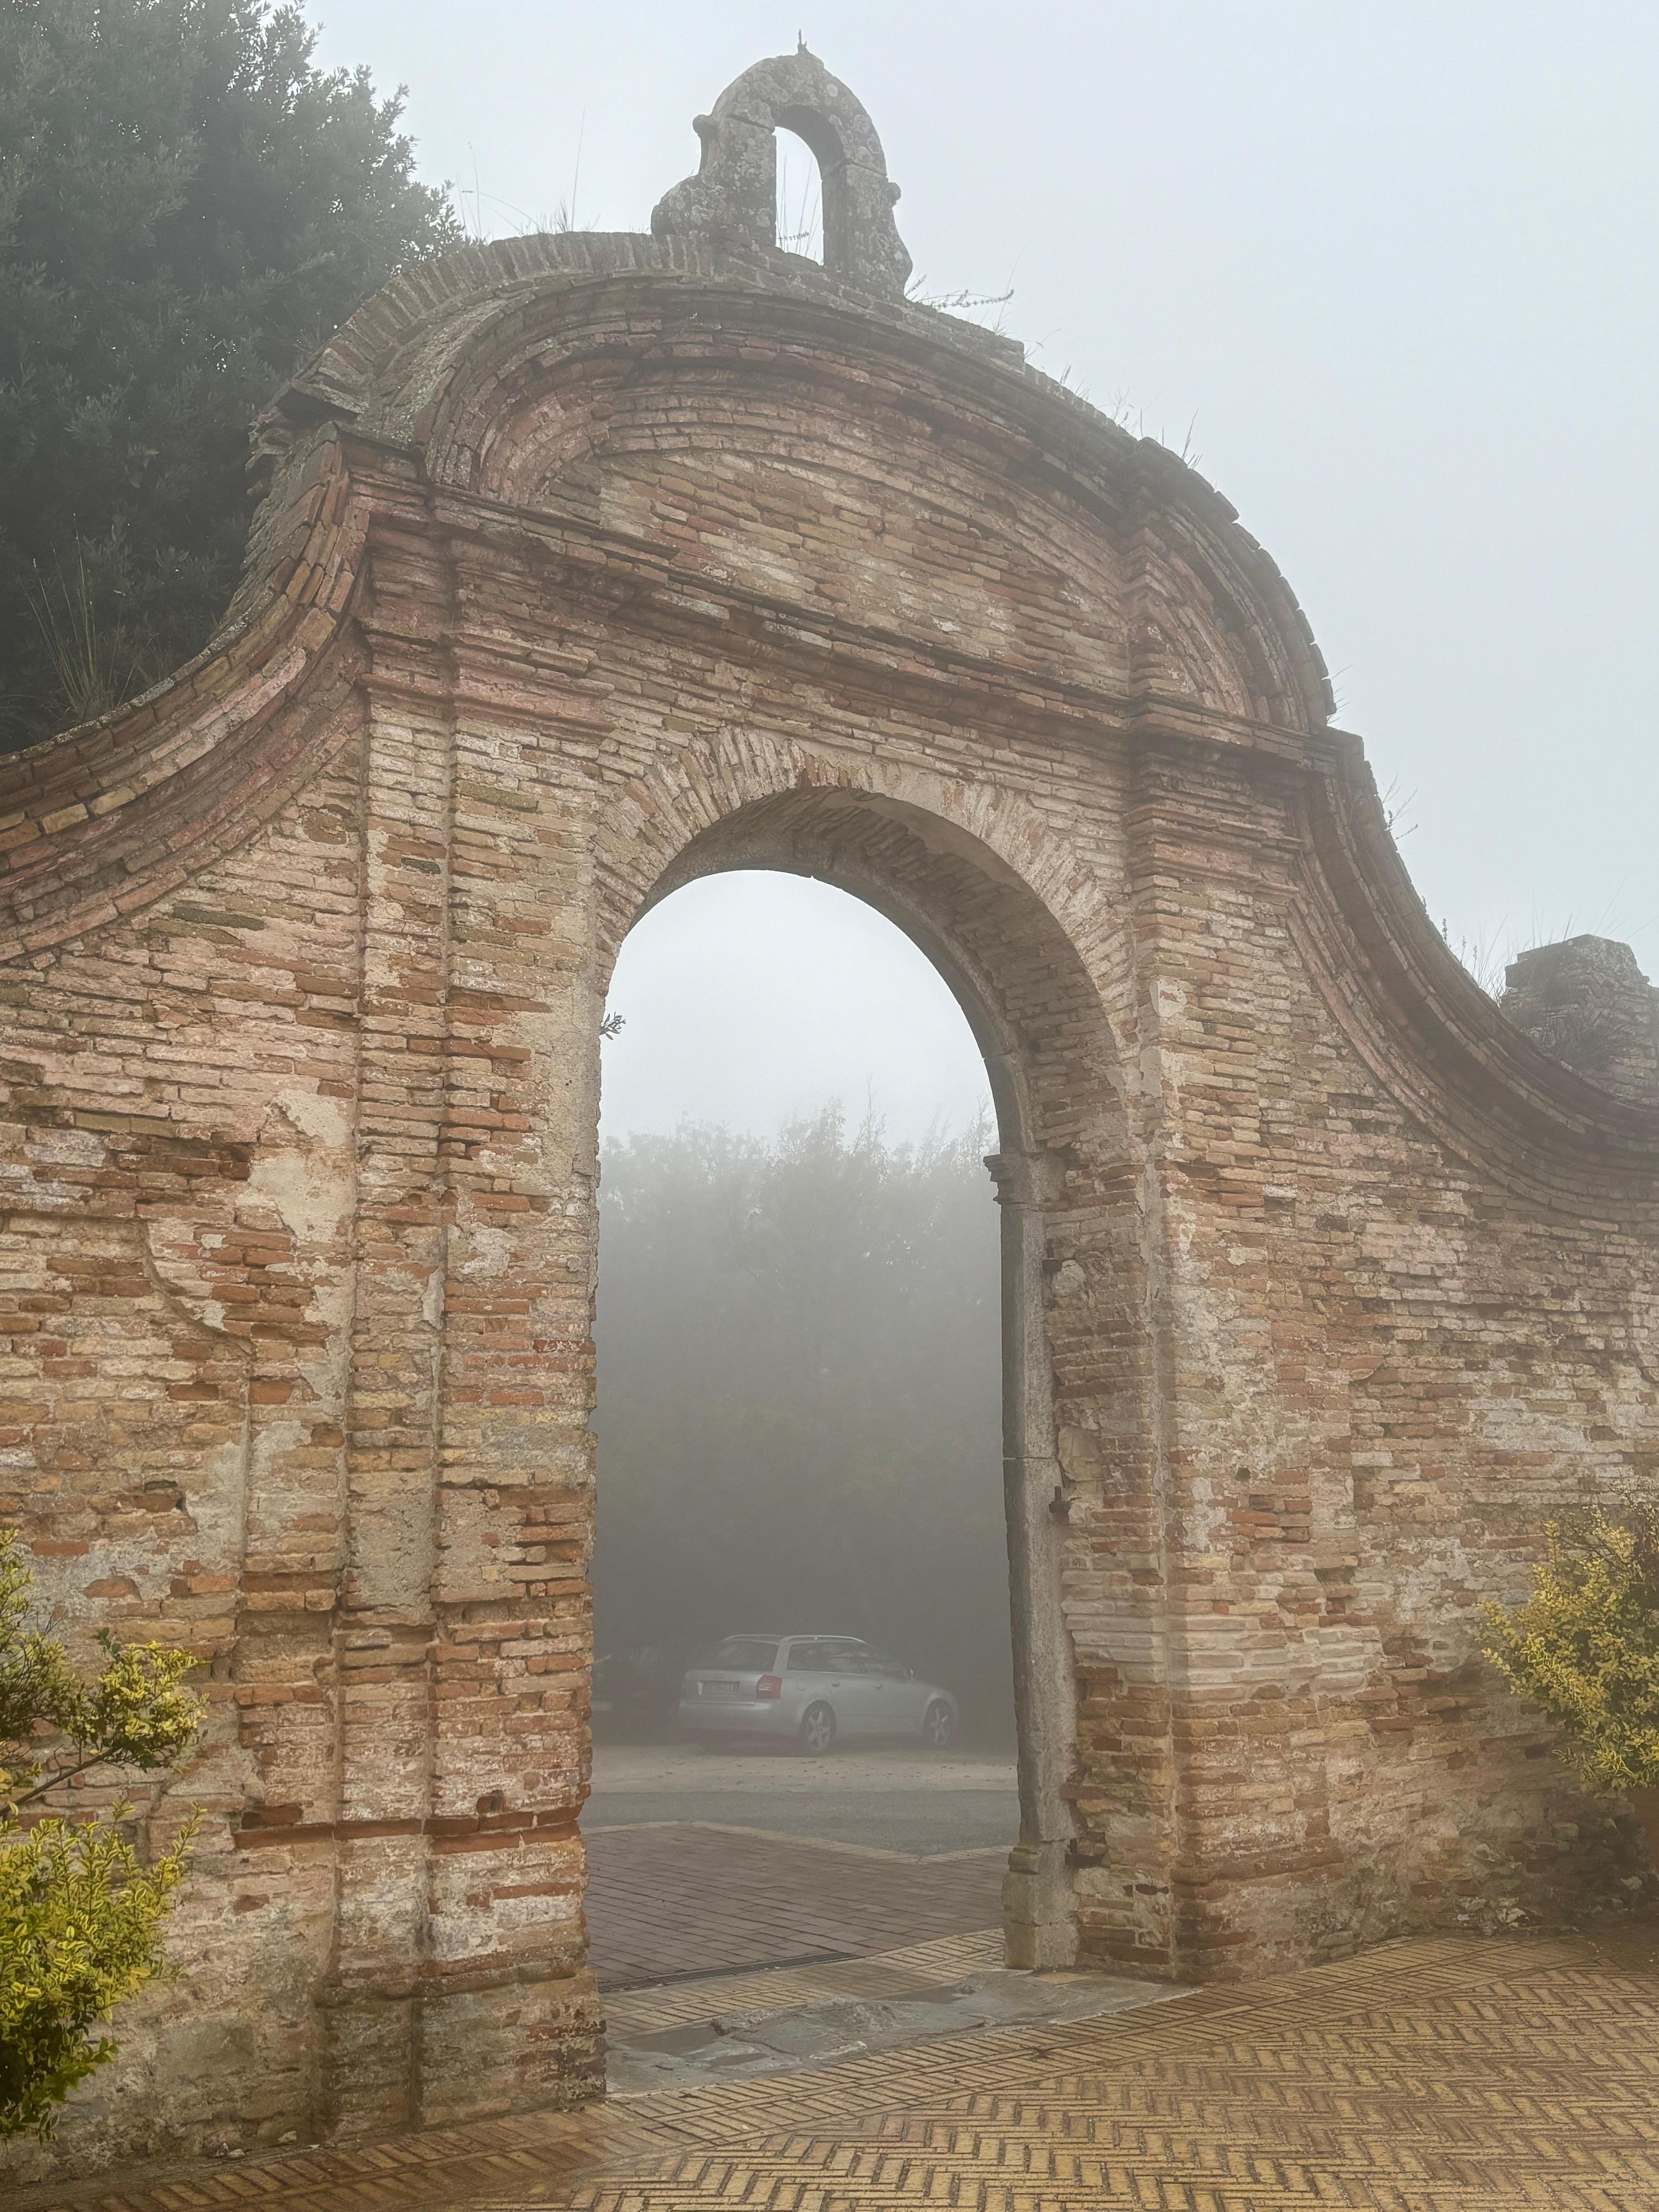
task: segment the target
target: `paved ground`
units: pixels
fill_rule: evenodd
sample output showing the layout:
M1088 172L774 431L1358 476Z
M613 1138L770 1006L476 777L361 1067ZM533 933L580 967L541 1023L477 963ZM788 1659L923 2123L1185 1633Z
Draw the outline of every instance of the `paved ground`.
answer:
M904 1747L838 1750L818 1760L787 1753L704 1753L694 1745L601 1745L595 1748L592 1795L582 1817L585 1829L679 1819L813 1837L916 1855L1012 1844L1018 1833L1018 1799L1012 1754L967 1753L930 1755Z
M156 2212L410 2212L417 2208L568 2208L569 2212L883 2212L949 2204L984 2212L1653 2212L1659 2204L1659 1936L1640 1944L1451 1937L1400 1942L1347 1962L1239 1988L1218 1987L1103 2018L960 2036L764 2081L623 2098L584 2114L507 2119L358 2149L176 2173L164 2187L129 2173L114 2191L15 2191L12 2212L71 2204Z
M682 2089L818 2068L834 2061L994 2027L1077 2020L1185 1996L1183 1990L1092 1972L1035 1974L1005 1968L1001 1930L992 1929L849 1960L696 1979L614 1995L607 2002L609 2090L612 2097L668 2087Z
M586 1905L591 1961L602 1989L617 1989L768 1965L868 1955L927 1939L980 1931L998 1923L1006 1846L953 1856L921 1860L838 1844L676 1823L586 1831L590 1874Z
M695 1745L602 1746L596 1749L593 1791L582 1818L591 1871L586 1907L592 1962L602 1987L610 1990L776 1965L856 1957L992 1928L999 1922L1001 1875L1018 1825L1012 1765L1006 1758L927 1754L906 1747L838 1752L821 1759L755 1753L706 1753Z

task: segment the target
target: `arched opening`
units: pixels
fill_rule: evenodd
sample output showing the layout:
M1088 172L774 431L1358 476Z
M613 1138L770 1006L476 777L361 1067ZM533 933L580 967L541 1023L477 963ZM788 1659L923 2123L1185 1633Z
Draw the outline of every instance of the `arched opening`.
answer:
M1149 1291L1127 1113L1131 1088L1098 978L1121 1000L1125 944L1119 915L1075 896L1081 879L1048 865L1020 807L964 813L957 789L889 763L882 789L825 775L812 755L746 732L686 753L635 785L596 837L596 1012L629 932L682 886L734 870L773 870L845 890L899 927L945 981L972 1032L994 1102L1000 1260L1004 1516L1012 1621L1020 1832L1001 1892L1008 1964L1052 1967L1160 1932L1164 1905L1131 1872L1170 1834L1174 1815L1161 1747L1169 1729L1156 1620L1162 1571L1144 1322ZM1092 1858L1079 1861L1073 1805L1087 1799ZM1079 1681L1088 1685L1091 1738L1079 1739Z
M778 247L823 264L825 259L823 175L817 156L804 139L791 129L780 126L775 132L776 148L775 236Z
M960 1008L926 955L867 903L802 877L739 870L684 884L643 916L625 942L611 984L601 1138L593 1781L587 1814L590 1957L612 2006L612 2081L636 2087L694 2060L663 2055L637 2017L642 1989L710 1978L725 2008L730 1977L852 1953L893 1964L919 1945L969 1964L1001 1963L1001 1881L1019 1829L1003 1463L1000 1226L985 1156L994 1146L985 1065Z

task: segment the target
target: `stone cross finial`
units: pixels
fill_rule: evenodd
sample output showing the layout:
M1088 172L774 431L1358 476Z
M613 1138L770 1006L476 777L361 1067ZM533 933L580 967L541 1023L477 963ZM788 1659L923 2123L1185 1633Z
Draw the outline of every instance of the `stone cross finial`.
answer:
M703 151L698 173L668 191L653 212L652 231L659 240L688 235L739 247L771 248L776 246L776 130L787 128L802 138L817 159L823 180L824 267L877 295L901 298L913 264L897 233L892 212L900 189L889 179L880 141L864 106L802 44L797 52L757 63L722 93L710 114L694 118Z

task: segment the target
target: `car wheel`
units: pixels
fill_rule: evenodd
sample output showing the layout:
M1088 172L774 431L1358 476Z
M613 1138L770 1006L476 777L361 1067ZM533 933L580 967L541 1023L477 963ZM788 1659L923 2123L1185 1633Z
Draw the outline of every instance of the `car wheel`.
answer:
M826 1703L817 1702L809 1706L802 1717L798 1733L798 1741L800 1750L808 1755L819 1756L827 1753L833 1746L836 1735L836 1722L832 1710Z
M950 1747L956 1736L956 1717L950 1706L942 1701L934 1701L927 1708L922 1724L923 1741L929 1748L941 1752Z

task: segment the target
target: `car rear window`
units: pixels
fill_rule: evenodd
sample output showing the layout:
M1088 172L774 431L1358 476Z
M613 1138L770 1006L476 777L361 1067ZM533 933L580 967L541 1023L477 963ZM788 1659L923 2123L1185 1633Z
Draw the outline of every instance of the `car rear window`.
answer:
M827 1638L807 1642L797 1641L791 1645L788 1672L860 1673L869 1671L866 1648L854 1639Z
M749 1638L727 1638L703 1664L709 1667L727 1668L739 1672L768 1673L773 1671L777 1654L776 1640Z

